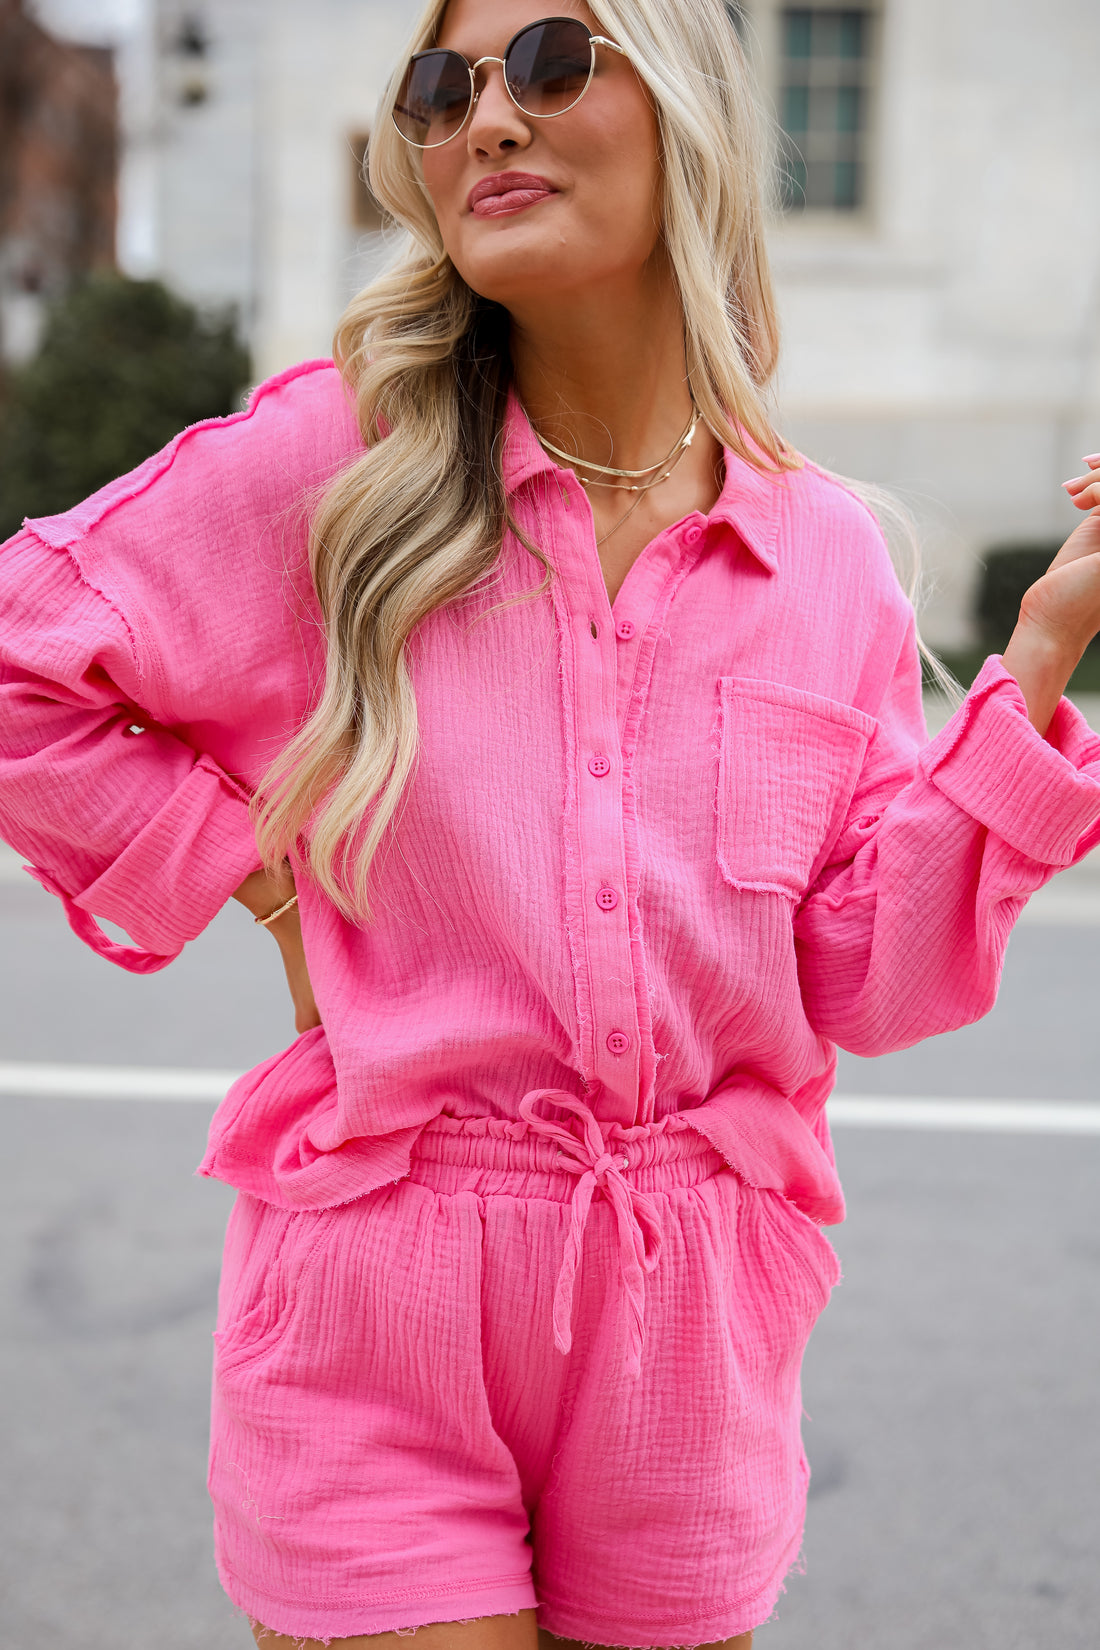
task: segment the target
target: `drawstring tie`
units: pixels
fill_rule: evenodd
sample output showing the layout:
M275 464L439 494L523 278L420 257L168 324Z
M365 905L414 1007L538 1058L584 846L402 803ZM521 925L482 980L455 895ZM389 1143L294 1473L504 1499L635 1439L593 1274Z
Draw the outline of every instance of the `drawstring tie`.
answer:
M530 1092L520 1101L518 1112L533 1132L556 1144L562 1160L558 1166L579 1177L574 1189L564 1255L555 1290L553 1309L554 1342L562 1353L568 1353L572 1344L573 1290L586 1223L594 1195L599 1190L612 1206L616 1220L621 1274L630 1309L628 1370L632 1378L639 1377L644 1339L644 1275L655 1269L663 1240L652 1200L626 1181L621 1169L629 1166L629 1159L610 1152L597 1120L589 1106L561 1089L543 1089ZM578 1116L584 1126L582 1137L534 1110L542 1101Z

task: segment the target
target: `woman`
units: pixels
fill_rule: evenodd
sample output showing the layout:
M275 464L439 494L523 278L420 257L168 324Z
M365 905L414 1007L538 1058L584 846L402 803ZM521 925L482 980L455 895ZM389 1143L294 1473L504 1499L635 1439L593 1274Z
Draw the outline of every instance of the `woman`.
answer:
M1100 480L1071 484L1086 519L1027 598L1006 655L989 660L949 728L926 745L915 625L874 522L856 497L782 445L761 401L777 348L759 205L760 159L744 63L719 0L595 0L545 20L536 0L456 0L429 6L372 142L372 184L414 238L404 262L352 304L336 340L344 375L315 362L261 386L246 413L191 430L137 471L64 516L31 523L4 550L2 822L93 947L132 970L163 967L234 892L281 944L301 1036L235 1087L216 1117L203 1170L235 1185L217 1330L211 1477L221 1578L265 1645L388 1642L414 1630L430 1646L750 1644L799 1552L808 1471L799 1440L799 1360L838 1271L821 1226L844 1212L823 1113L839 1045L873 1055L975 1019L992 1005L1007 933L1029 894L1100 839L1100 747L1061 691L1100 619ZM121 923L135 945L109 941L94 918Z

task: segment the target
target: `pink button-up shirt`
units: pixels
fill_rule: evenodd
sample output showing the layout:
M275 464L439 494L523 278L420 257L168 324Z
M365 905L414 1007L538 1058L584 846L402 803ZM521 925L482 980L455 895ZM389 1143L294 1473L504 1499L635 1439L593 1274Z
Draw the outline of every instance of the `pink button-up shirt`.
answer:
M993 1003L1007 935L1029 893L1100 840L1100 743L1065 701L1044 740L1029 725L1017 686L993 657L944 733L926 743L912 613L865 506L817 468L765 476L727 450L725 487L710 515L692 514L652 540L609 605L584 490L543 453L515 401L506 424L505 480L513 512L554 570L549 591L525 600L542 570L509 533L493 588L429 617L410 644L422 747L393 838L376 863L376 920L354 926L301 881L302 933L323 1023L237 1083L215 1119L205 1170L271 1201L304 1208L338 1204L405 1173L416 1134L441 1111L521 1131L521 1100L542 1089L585 1101L610 1145L680 1113L751 1183L780 1190L819 1221L843 1213L824 1114L839 1045L865 1056L896 1049L980 1017ZM137 470L63 516L28 523L0 555L0 829L65 905L75 931L103 955L138 971L162 966L205 926L257 861L247 802L269 762L314 701L324 653L306 560L305 497L360 450L353 413L334 369L312 362L263 385L244 414L192 428ZM93 918L122 925L136 949L109 941Z

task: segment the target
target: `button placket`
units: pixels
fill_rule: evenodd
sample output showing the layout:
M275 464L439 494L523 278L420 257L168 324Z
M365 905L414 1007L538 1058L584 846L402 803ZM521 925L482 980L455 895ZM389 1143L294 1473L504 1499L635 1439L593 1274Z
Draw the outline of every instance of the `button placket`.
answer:
M574 730L578 745L578 868L587 908L583 926L592 1017L590 1046L595 1076L604 1086L597 1108L603 1122L636 1123L638 1083L638 1018L626 891L624 821L620 763L607 754L619 746L617 699L619 658L615 627L601 621L596 638L590 634L592 599L591 593L573 620L582 644L573 651L577 671Z

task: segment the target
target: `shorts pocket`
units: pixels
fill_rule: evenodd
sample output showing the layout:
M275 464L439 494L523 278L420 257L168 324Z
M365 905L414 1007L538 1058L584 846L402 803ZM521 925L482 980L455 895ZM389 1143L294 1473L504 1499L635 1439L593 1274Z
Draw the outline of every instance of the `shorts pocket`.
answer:
M231 1215L226 1244L217 1328L214 1332L216 1370L220 1377L252 1365L280 1344L292 1327L297 1309L324 1252L334 1219L334 1211L288 1211L241 1193Z
M840 1275L839 1260L824 1232L780 1192L741 1184L737 1207L735 1257L731 1288L729 1325L732 1342L754 1403L783 1405L795 1402L795 1385L807 1343Z
M780 1192L761 1191L762 1209L776 1237L796 1266L800 1268L810 1289L810 1302L815 1318L824 1307L841 1275L840 1262L835 1250L822 1228Z
M721 726L717 803L717 854L722 875L735 889L776 893L798 901L807 890L841 829L876 722L873 717L849 705L779 683L732 677L719 679Z

